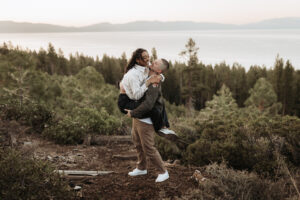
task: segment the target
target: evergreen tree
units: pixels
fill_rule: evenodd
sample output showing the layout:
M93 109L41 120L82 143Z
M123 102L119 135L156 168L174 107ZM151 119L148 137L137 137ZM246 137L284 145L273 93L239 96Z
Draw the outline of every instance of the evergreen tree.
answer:
M207 101L205 109L201 110L199 116L199 120L202 121L207 121L211 120L211 123L213 123L215 119L229 120L236 116L238 111L238 106L234 98L233 98L229 88L224 84L221 88L217 93L217 95L214 95L212 100L211 101Z
M278 98L278 101L283 102L283 89L284 91L283 82L283 75L284 63L282 58L279 58L279 55L277 55L275 63L275 66L273 72L273 85Z
M228 88L231 84L231 72L230 67L228 64L227 66L225 62L221 62L223 63L217 64L215 65L214 70L215 75L216 79L216 91L220 89L224 83Z
M186 105L190 111L193 107L192 88L192 76L193 68L195 68L198 63L198 52L199 48L196 45L195 41L191 38L190 38L185 46L187 48L181 52L180 55L184 57L188 60L187 64L187 68L182 72L188 75L185 77L181 77L184 78L181 82L186 84L182 85L183 89L181 90L184 92L187 97Z
M55 71L57 70L55 70L58 65L58 56L53 45L50 43L49 42L48 48L46 64L47 68L47 72L51 75L57 72Z
M167 99L171 104L175 103L177 106L180 102L180 85L177 69L172 66L172 62L170 62L170 66L168 71L164 73L164 74L166 78L164 82L162 84L162 91L163 97Z
M37 62L36 66L38 70L39 69L43 71L48 72L47 65L47 52L43 49L41 48L38 53L37 56Z
M258 79L263 77L267 77L266 69L264 66L263 68L259 66L251 66L246 75L246 78L248 89L253 88Z
M127 59L126 54L124 51L121 56L120 63L121 71L123 75L125 73L125 69L127 65L128 60Z
M273 89L272 85L264 78L260 78L255 85L254 88L250 89L249 94L250 92L250 97L246 100L245 105L248 106L252 106L257 108L262 112L267 110L268 108L274 110L275 108L275 113L277 113L279 108L280 108L279 104L277 104L277 98L276 94Z
M230 87L233 94L233 97L236 99L237 103L240 107L243 106L244 101L247 99L248 95L247 91L248 91L245 69L240 65L235 63L232 68L231 72L232 76L231 80L231 87Z
M296 85L295 94L295 102L294 106L293 111L299 118L300 116L300 70L297 70L295 74L296 79L295 83L296 81L295 87Z
M282 102L282 113L283 115L292 113L292 109L294 105L295 99L295 92L294 73L294 69L290 62L288 60L283 71L283 75L282 80L283 80L282 87L283 85L282 92L283 92L282 97L283 97Z
M152 54L150 58L150 61L151 63L158 58L157 56L157 52L154 46L151 50L151 54Z

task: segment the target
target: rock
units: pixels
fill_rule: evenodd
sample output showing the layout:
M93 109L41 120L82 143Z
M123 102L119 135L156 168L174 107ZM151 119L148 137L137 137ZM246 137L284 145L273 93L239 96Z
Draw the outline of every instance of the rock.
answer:
M32 142L24 142L24 144L22 145L27 146L32 146Z
M75 186L74 189L76 191L81 190L81 186Z
M195 171L191 178L192 179L196 181L200 184L208 179L204 177L199 170L195 170Z
M51 156L47 156L47 158L49 161L53 161L53 158Z
M11 133L9 135L9 143L11 147L13 147L17 146L17 136L15 134Z
M180 165L181 163L181 161L177 159L172 163L175 165Z

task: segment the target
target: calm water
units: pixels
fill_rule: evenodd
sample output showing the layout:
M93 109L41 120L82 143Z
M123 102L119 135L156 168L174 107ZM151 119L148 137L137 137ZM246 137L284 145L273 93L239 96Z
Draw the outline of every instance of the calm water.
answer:
M24 48L34 49L38 50L40 47L47 48L49 42L53 43L56 49L61 48L66 56L72 53L78 52L86 55L102 57L103 54L119 57L124 51L129 58L132 51L139 47L146 48L150 52L152 47L156 47L159 57L163 57L173 61L184 61L178 54L183 50L188 39L193 38L200 49L198 54L201 61L206 64L214 64L224 61L229 64L233 64L236 61L248 69L252 65L264 65L269 68L273 66L277 53L286 60L289 59L296 69L300 69L300 30L235 30L217 31L213 31L175 31L153 32L114 32L80 33L56 33L0 34L0 43L11 41L14 46L18 45Z

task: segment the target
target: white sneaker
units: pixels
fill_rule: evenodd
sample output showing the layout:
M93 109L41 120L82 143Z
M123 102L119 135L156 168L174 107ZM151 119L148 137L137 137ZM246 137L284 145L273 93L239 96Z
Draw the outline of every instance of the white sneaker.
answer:
M168 171L166 169L166 172L162 174L159 174L156 180L154 181L157 182L162 182L168 179L169 177Z
M167 135L169 134L173 134L176 135L176 133L174 131L167 128L163 128L159 130L161 132Z
M127 174L130 176L147 175L145 174L147 174L147 170L140 170L136 168L135 169Z
M163 128L158 131L158 135L159 135L169 140L174 141L178 140L178 136L177 135L174 131L167 128Z

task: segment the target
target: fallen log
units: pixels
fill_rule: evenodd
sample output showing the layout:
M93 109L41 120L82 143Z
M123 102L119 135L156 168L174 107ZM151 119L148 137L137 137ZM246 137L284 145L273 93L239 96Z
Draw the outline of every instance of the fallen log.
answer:
M98 135L94 135L91 137L90 144L99 145L105 145L109 143L132 143L132 137L130 135L120 136L114 136Z
M62 174L68 176L91 176L104 175L109 174L114 172L112 171L88 171L72 170L55 170L55 172L59 172L57 173Z
M137 155L113 155L112 157L113 159L128 160L136 160L137 159Z

